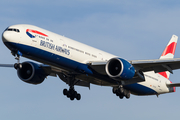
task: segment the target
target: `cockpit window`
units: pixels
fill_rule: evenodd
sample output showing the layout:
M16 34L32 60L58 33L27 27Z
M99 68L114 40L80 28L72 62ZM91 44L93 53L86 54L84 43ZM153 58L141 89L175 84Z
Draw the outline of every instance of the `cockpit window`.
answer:
M4 31L11 31L20 32L19 29L12 28L8 28Z

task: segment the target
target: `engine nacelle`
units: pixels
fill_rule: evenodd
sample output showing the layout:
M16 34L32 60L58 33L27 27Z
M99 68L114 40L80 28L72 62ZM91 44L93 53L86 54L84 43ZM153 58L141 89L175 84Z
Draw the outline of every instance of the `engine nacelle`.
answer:
M133 66L127 61L121 58L114 58L110 59L107 63L105 69L106 67L106 72L110 77L114 78L118 78L125 79L125 80L133 78L135 74L135 70Z
M42 83L47 75L44 71L38 64L31 62L23 62L21 65L21 67L17 69L17 73L19 78L23 81L27 83L34 84L38 84Z

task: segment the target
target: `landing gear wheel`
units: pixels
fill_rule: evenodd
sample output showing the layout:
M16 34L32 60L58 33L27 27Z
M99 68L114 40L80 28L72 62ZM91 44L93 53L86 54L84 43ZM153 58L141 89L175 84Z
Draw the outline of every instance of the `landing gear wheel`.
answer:
M63 92L64 95L67 95L68 94L68 90L66 89L64 89Z
M115 95L116 94L117 97L118 95L120 99L123 99L125 96L128 100L130 97L130 91L123 88L122 84L121 86L118 87L120 88L115 88L113 87L112 91Z
M78 95L77 91L74 91L74 97L77 98L77 93Z
M126 96L128 92L128 91L124 89L123 95Z
M15 63L14 66L15 69L22 68L22 64L18 63Z
M76 93L78 92L73 89L70 89L69 91L66 89L64 89L63 92L64 95L68 97L66 98L70 98L70 100L74 100L76 98L78 100L82 99L81 98L81 95L78 93Z
M14 65L15 70L16 69L18 69L18 64L16 62Z
M20 62L20 56L22 56L22 53L19 51L11 51L12 55L16 57L15 58L17 61L18 62L14 64L14 68L17 69L21 69L22 68L22 64Z
M116 96L119 96L119 94L120 93L116 92Z
M121 94L125 92L124 91L123 87L121 87L120 86L119 91Z
M70 100L74 100L74 96L72 96L71 95Z
M118 96L120 97L118 98L123 99L124 95L123 96L122 94Z
M67 98L70 98L71 95L69 91L67 93Z
M125 97L128 99L130 98L130 92L128 92Z
M117 91L117 90L118 89L113 87L112 91L115 95Z
M79 100L81 99L81 95L79 94L78 93L76 99Z

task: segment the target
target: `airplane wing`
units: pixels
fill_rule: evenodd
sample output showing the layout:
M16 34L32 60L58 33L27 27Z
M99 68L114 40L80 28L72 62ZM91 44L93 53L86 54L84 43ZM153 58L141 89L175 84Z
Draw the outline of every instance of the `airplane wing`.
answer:
M168 71L172 73L173 73L172 70L180 69L180 58L173 58L171 59L160 59L144 60L130 60L129 62L135 67L136 71L140 70L144 72L152 71L159 72ZM89 66L97 72L102 74L106 74L105 67L105 66L107 62L103 61L91 61L90 63L89 61Z
M171 73L173 73L173 70L180 69L180 58L171 58L167 59L160 59L144 60L133 60L127 61L132 64L136 70L137 75L138 73L139 71L146 72L150 71L154 71L156 73L160 72L169 71ZM107 75L105 68L107 62L105 61L92 61L88 63L90 68L94 70L95 71L100 74ZM138 75L140 78L141 76Z
M125 83L123 84L130 84L144 81L144 79L140 76L142 75L138 75L138 71L148 72L149 71L155 71L156 73L159 72L168 71L172 73L173 70L180 69L180 58L174 58L170 59L162 59L144 60L133 60L127 61L132 64L136 70L136 74L131 80L125 81L124 81ZM64 76L60 74L68 72L56 67L42 64L40 64L40 66L45 72L46 73L50 76L54 76L55 77L58 75L61 79L62 80L66 83L69 81L65 78L62 77ZM94 71L95 73L100 74L104 76L108 76L106 72L105 68L107 61L91 61L87 63L90 69ZM88 82L80 80L77 80L77 84L76 85L88 87L90 86ZM0 64L0 67L14 67L14 65L12 64Z
M68 84L68 81L66 77L63 77L62 73L66 73L64 72L68 73L68 71L66 71L57 67L52 66L43 64L39 64L39 67L43 69L45 73L49 76L55 77L59 76L61 80ZM79 80L74 81L77 83L75 85L86 87L90 88L90 83L89 83L85 81ZM13 68L14 66L14 64L0 64L0 67L8 67Z
M173 73L172 70L180 69L180 58L171 58L169 59L162 59L146 60L133 60L129 61L135 68L136 70L140 70L144 72L151 71L155 71L155 73L159 72L168 71L171 73Z
M44 72L50 75L48 76L52 76L55 77L59 76L60 79L67 84L69 84L69 80L67 78L64 73L67 73L68 75L69 72L65 70L61 69L57 67L43 64L40 64L40 67L44 69L42 70L46 71ZM86 87L88 87L90 90L90 83L88 82L77 79L73 82L75 82L75 85Z

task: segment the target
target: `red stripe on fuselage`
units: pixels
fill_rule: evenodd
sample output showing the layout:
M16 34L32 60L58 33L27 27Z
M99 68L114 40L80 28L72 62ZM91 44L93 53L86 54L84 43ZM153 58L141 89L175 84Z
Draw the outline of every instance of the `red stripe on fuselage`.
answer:
M174 55L176 47L176 44L178 43L172 42L171 44L167 46L161 56L164 56L168 54L169 53L173 54Z
M43 36L47 37L49 36L45 34L36 30L27 29L26 32L30 32L38 34Z

